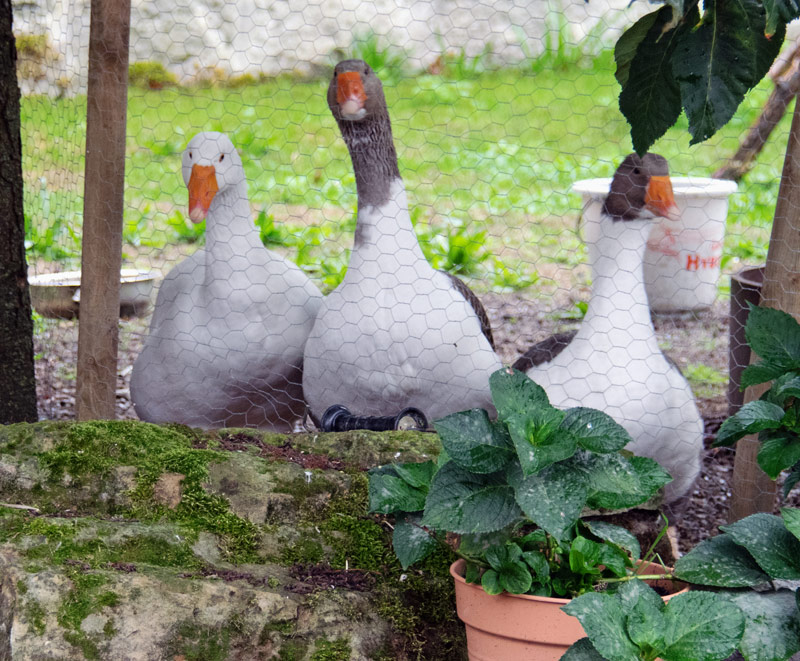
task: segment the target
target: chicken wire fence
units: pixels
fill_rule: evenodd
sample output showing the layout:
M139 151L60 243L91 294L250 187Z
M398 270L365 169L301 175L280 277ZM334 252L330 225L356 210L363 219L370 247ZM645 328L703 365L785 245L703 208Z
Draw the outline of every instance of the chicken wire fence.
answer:
M602 211L612 175L631 149L628 126L618 110L613 45L620 33L650 8L612 1L486 2L467 0L361 3L353 1L192 3L135 0L132 6L123 239L123 280L117 384L118 417L216 427L248 425L287 431L318 423L329 405L344 404L360 415L394 414L411 404L433 418L472 406L488 406L487 375L553 335L582 329L553 377L526 363L558 404L594 406L623 418L643 452L686 473L687 519L701 537L726 517L733 451L708 449L715 427L727 416L729 275L764 262L778 190L789 119L782 121L750 172L737 185L707 179L732 155L772 89L768 79L751 94L725 129L708 142L690 147L683 118L653 149L666 158L683 224L652 218L608 235ZM78 288L65 273L80 268L89 3L17 2L13 4L22 110L27 251L35 305L38 396L41 419L74 418ZM475 292L488 314L495 349L463 292L442 272L457 276ZM370 133L353 133L362 113L378 115L383 94L391 123ZM609 325L625 331L608 345L591 344ZM656 335L649 337L649 321L642 286L649 297ZM663 350L682 369L680 379L660 356ZM350 65L334 70L341 60L364 60L367 70ZM312 403L306 419L303 386Z

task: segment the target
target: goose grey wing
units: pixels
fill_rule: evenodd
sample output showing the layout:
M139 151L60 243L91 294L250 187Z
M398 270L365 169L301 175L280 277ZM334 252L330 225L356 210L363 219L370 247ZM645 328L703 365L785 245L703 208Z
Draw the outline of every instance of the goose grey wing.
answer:
M481 331L488 341L492 349L495 350L495 345L490 321L487 313L483 305L479 299L475 294L464 282L454 275L445 271L440 271L449 278L454 287L465 299L471 306L479 320Z
M513 363L513 368L523 372L526 372L532 368L546 363L551 361L563 351L570 343L576 334L577 330L553 335L531 347Z

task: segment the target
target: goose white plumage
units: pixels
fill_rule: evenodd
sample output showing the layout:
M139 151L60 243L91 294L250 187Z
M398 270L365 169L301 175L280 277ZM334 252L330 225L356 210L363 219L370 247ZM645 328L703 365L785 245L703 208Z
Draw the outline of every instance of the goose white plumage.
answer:
M411 223L405 189L399 171L388 112L380 80L364 61L350 60L337 64L328 92L328 102L350 152L357 184L358 212L354 246L343 282L326 297L305 348L303 387L312 414L318 418L332 404L342 404L357 415L392 415L409 406L421 409L430 420L474 406L493 410L488 384L490 374L501 367L468 291L443 273L433 269L425 259Z
M673 218L677 211L669 180L666 160L654 153L643 156L629 155L619 167L599 217L583 217L584 231L592 272L592 292L585 317L574 338L554 337L530 350L514 364L545 389L552 404L561 407L585 406L605 411L626 428L634 441L626 447L638 455L654 458L674 477L665 492L665 502L672 503L688 494L700 470L700 456L703 446L703 423L689 385L680 372L661 352L651 319L644 281L642 260L655 215Z
M149 422L177 422L198 427L248 426L288 432L305 413L301 376L304 345L323 297L317 288L298 267L265 248L252 221L242 160L226 135L207 131L192 138L183 154L182 174L189 191L189 214L193 223L207 219L205 246L171 270L160 286L149 333L131 374L131 395L138 417Z

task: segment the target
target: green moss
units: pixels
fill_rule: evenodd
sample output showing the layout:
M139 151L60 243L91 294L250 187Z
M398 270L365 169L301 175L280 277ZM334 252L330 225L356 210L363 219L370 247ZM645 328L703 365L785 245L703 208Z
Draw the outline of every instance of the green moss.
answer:
M131 85L145 89L159 89L166 86L172 86L177 84L177 80L176 76L168 71L161 62L152 61L133 62L129 67L129 82Z
M346 567L360 569L368 571L377 571L386 566L397 563L391 550L387 543L388 534L379 526L375 522L364 517L356 517L339 514L332 517L325 527L326 532L334 531L341 534L335 537L331 536L329 541L334 549L334 554L330 562L333 567L342 569Z
M228 560L242 562L256 559L258 532L254 525L232 513L227 500L220 496L209 494L202 486L208 475L208 464L226 460L226 453L193 448L194 432L188 428L176 425L163 427L134 421L92 421L73 424L55 448L40 455L40 464L49 471L51 483L58 483L67 473L77 485L102 483L97 479L107 475L114 466L127 465L137 467L137 483L131 494L134 515L145 520L157 520L164 517L179 521L194 531L205 530L220 536L220 545ZM152 502L153 486L164 471L183 474L181 502L174 511Z
M396 565L397 562L391 549L390 535L376 523L375 518L366 514L368 499L368 480L362 472L350 474L350 489L336 495L325 510L326 520L322 528L327 542L336 550L330 564L338 569L347 567L373 571L377 571L387 566Z
M107 562L118 562L140 564L145 564L162 567L170 567L193 568L201 566L202 562L195 556L191 548L187 542L176 544L159 537L142 536L128 540L121 544L113 546L104 546L95 555L94 560L97 565ZM81 552L80 557L86 557Z
M269 638L269 633L276 632L284 636L292 634L295 628L295 622L290 620L284 621L269 621L262 628L260 636L260 644L264 644Z
M66 472L79 484L85 484L99 476L106 475L114 465L131 465L139 467L155 463L160 456L182 450L187 451L191 449L191 437L178 428L170 428L134 421L89 421L70 425L66 434L54 449L40 454L40 464L49 471L51 481L59 481Z
M348 490L334 495L327 509L328 516L339 514L350 516L361 516L367 511L368 499L368 478L364 472L348 472L350 483Z
M100 603L98 599L98 590L108 581L103 575L94 573L83 573L77 570L70 570L68 574L73 584L72 588L63 599L58 609L57 616L58 623L66 629L79 630L81 622L90 614L100 611L107 603ZM109 597L103 595L103 602L107 601ZM114 593L102 593L105 595Z
M88 636L81 631L69 631L64 634L65 640L74 646L80 649L84 658L90 661L94 661L100 659L100 653L97 644Z
M108 639L112 638L116 634L116 630L113 623L113 620L109 618L105 624L103 630L104 636Z
M73 584L72 588L62 601L57 612L57 620L60 626L65 629L64 638L71 644L80 649L86 659L100 659L100 653L96 642L80 629L80 625L88 615L98 612L107 607L113 607L119 603L119 596L111 591L100 592L100 588L108 581L102 574L84 573L76 569L72 569L67 572Z
M330 494L339 488L319 473L312 475L310 479L299 477L293 480L279 481L273 489L274 493L286 493L293 497L298 508L305 517L316 521L322 515L316 502L312 505L308 504L309 499L325 494Z
M316 643L314 652L311 657L311 661L349 661L351 654L350 645L348 639L338 639L334 641L318 640Z
M18 580L16 584L17 592L20 595L24 595L27 593L28 589L27 585L22 579Z
M308 644L299 640L285 640L282 644L278 653L278 661L302 661L305 657L308 646Z
M29 35L22 34L17 36L15 40L17 52L20 56L24 56L37 59L45 59L48 51L48 36L43 34Z
M310 539L302 538L294 544L284 547L281 553L281 562L286 565L301 564L315 564L321 562L324 556L323 549L320 543Z
M172 640L167 645L165 658L171 658L181 656L187 661L224 661L228 655L231 634L228 627L202 627L190 622L184 622L179 625Z
M43 607L36 601L28 600L23 607L23 611L25 618L36 634L40 636L45 633L46 625L46 613Z

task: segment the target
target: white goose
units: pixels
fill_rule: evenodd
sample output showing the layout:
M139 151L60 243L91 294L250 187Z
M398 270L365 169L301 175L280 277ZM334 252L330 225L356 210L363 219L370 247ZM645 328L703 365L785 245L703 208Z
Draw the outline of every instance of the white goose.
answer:
M305 395L312 415L318 419L329 406L340 403L357 415L392 415L409 406L422 410L430 420L471 407L492 409L488 381L491 373L502 366L490 343L490 332L476 308L477 301L465 285L432 268L425 259L411 224L404 185L400 176L388 112L380 80L364 61L351 60L338 63L328 90L328 103L351 153L358 193L358 212L354 246L344 281L325 300L306 344L303 381Z
M177 422L198 427L247 426L291 432L295 421L304 415L305 406L302 394L302 360L304 344L322 300L319 290L298 267L265 248L251 219L245 175L239 155L226 135L207 131L192 138L183 154L182 173L189 190L190 219L197 223L207 218L205 247L180 263L166 277L160 287L149 334L131 372L131 397L139 418L152 422Z
M575 337L555 336L532 348L514 364L544 388L553 404L560 407L587 406L605 411L626 428L634 441L626 448L637 454L655 459L674 477L666 488L665 499L669 504L688 494L700 470L700 456L703 446L703 423L690 388L680 371L661 353L652 323L644 282L643 257L655 215L674 219L677 213L665 158L649 153L642 158L632 153L619 166L599 218L584 217L584 230L592 272L592 293L585 317Z

